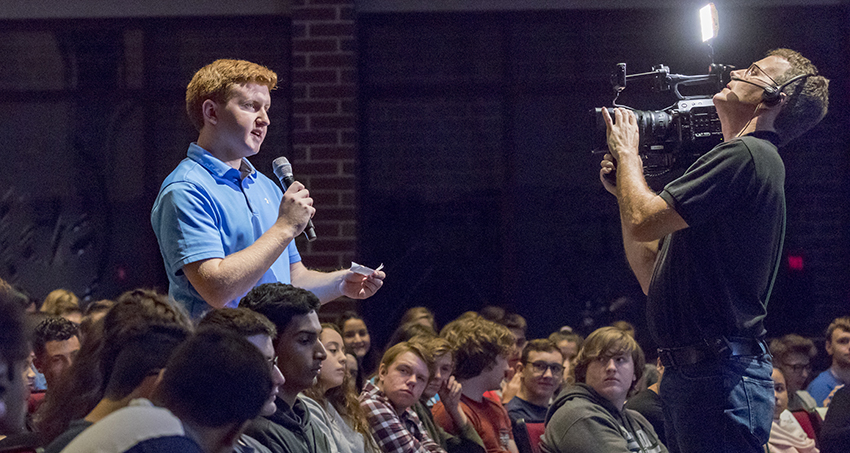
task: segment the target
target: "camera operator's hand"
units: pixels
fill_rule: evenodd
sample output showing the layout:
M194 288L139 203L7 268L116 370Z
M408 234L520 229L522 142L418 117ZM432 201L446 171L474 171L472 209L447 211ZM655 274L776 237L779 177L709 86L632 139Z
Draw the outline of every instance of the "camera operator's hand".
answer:
M600 164L601 167L600 172L600 179L605 189L610 193L616 196L618 195L616 184L616 178L611 176L615 176L616 167L616 163L612 155L607 152L603 157L603 159Z
M603 118L606 124L606 130L609 153L613 156L615 161L621 161L620 153L631 153L638 154L639 140L639 131L635 114L630 110L622 108L615 108L613 121L607 109L602 109Z

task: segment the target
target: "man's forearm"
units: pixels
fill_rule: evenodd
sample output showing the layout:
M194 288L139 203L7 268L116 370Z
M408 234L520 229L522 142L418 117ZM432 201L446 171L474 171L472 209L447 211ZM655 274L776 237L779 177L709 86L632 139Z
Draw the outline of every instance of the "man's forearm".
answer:
M207 303L216 308L222 308L229 302L250 291L286 249L293 238L287 229L276 226L271 228L251 245L222 259L211 259L185 265L184 272L192 285L204 299Z
M623 242L626 258L644 293L648 295L649 284L650 284L658 252L658 240L646 242L637 241L626 228L625 224L621 220L622 226Z
M349 271L345 269L332 272L322 272L308 269L301 263L291 266L291 277L292 285L301 288L308 290L315 294L323 304L339 298L343 295L340 289L340 285Z

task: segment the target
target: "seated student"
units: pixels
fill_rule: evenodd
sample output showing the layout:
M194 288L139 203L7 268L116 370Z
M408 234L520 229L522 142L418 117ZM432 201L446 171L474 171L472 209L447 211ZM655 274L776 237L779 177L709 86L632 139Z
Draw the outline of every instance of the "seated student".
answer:
M206 328L199 331L178 347L168 362L153 397L153 402L139 398L128 406L112 413L77 436L62 452L67 453L155 452L218 453L231 451L250 420L257 416L267 401L273 386L268 362L256 347L237 334L218 328Z
M517 366L517 372L520 376L520 388L517 396L504 405L513 424L519 419L524 419L526 423L543 423L551 401L562 382L563 374L563 357L556 344L547 339L530 340L523 350L520 361Z
M87 417L104 398L114 366L123 348L134 336L154 331L161 332L190 332L194 329L187 316L170 304L165 296L151 290L137 289L123 293L101 321L97 322L81 346L73 364L68 370L68 376L48 395L36 414L36 425L48 443L67 430L72 421Z
M437 329L437 325L433 314L427 307L421 306L415 306L417 307L412 307L405 311L399 323L401 326L410 322L419 323L429 328L436 333Z
M0 437L20 432L23 428L26 411L26 391L24 381L22 377L29 352L27 331L24 318L23 309L7 292L4 288L0 287L0 405L3 409L0 413Z
M549 337L550 340L556 343L562 354L565 358L564 367L564 381L568 379L572 364L580 349L583 341L582 337L576 333L574 333L570 327L564 326L559 331L552 333Z
M501 402L484 397L484 392L499 389L508 369L508 358L513 351L516 339L505 326L474 316L470 316L453 320L441 331L441 336L448 340L455 352L455 367L454 376L462 386L460 407L481 438L487 452L518 452L513 437L510 419ZM447 410L445 405L441 402L435 405L432 411L437 424L450 433L458 435L459 429Z
M827 328L825 346L827 352L832 358L832 363L830 367L818 375L809 385L807 390L819 406L826 407L825 402L832 391L839 386L850 383L850 316L834 319Z
M77 325L61 317L50 316L41 321L35 330L33 350L35 354L34 365L46 377L48 391L57 386L68 368L72 365L80 348L79 334Z
M351 353L357 358L359 375L356 384L357 388L362 390L364 381L370 377L376 370L380 353L377 349L372 347L370 335L364 320L360 315L352 311L345 311L337 320L337 325L342 333L343 339L345 343L346 352Z
M787 408L789 400L785 378L780 368L774 367L772 374L774 385L775 400L774 415L767 448L772 453L818 453L814 440L808 437L799 423Z
M275 350L278 356L278 366L284 378L276 403L277 409L272 415L254 419L245 432L274 452L313 453L330 451L330 441L313 422L308 408L299 393L311 387L326 357L326 352L320 340L322 330L317 313L320 303L319 298L307 290L281 283L266 283L253 288L239 303L239 307L250 309L265 316L274 324L278 334L275 343Z
M154 391L159 372L164 368L173 351L186 339L190 331L176 326L172 329L152 329L121 341L122 347L111 367L111 373L107 381L103 398L97 404L83 419L72 421L67 430L45 448L44 453L58 453L83 431L110 414L129 405L132 400L140 398L150 399ZM106 340L116 341L115 337Z
M847 446L850 445L850 387L845 386L837 390L834 394L822 426L819 437L821 453L842 453L847 451Z
M793 334L789 334L780 338L771 340L769 348L773 358L773 362L781 371L786 380L788 399L788 410L792 412L803 410L807 412L813 412L817 406L815 400L805 389L812 370L811 361L818 353L812 340Z
M198 328L215 327L225 329L243 337L260 350L269 365L273 387L268 399L260 412L260 416L272 416L277 410L276 401L280 387L285 382L282 374L277 364L278 358L274 348L274 341L277 337L277 331L273 323L261 314L245 308L230 308L226 307L208 312L204 316L198 323ZM234 453L267 453L271 451L255 439L244 433L237 442Z
M51 316L62 317L78 325L82 322L82 313L79 303L79 299L72 291L64 289L57 289L50 292L45 298L40 309L41 312Z
M303 399L311 414L311 419L328 439L331 445L331 453L377 452L378 448L372 436L363 410L359 404L358 395L350 382L346 367L347 362L342 336L334 324L322 324L323 329L320 339L327 353L327 357L322 363L322 367L313 386L303 392Z
M367 381L360 396L360 404L364 409L373 437L383 453L441 453L445 452L428 434L412 407L418 401L428 382L431 374L429 367L433 362L433 356L420 345L414 342L401 342L389 348L382 357L375 385Z
M411 340L433 354L434 358L433 373L419 400L413 407L423 426L427 430L430 437L449 453L465 453L484 452L484 444L480 437L459 406L462 388L452 375L454 365L453 352L450 344L446 339L432 335L425 335L411 338ZM433 398L438 395L458 429L460 433L456 436L447 432L435 423L431 409L435 403Z
M665 446L660 443L652 426L642 415L624 407L627 395L641 376L644 368L644 353L634 338L617 328L608 326L596 330L587 337L576 359L574 371L576 383L561 393L550 408L541 447L547 453L621 453L634 452L649 453L668 452Z

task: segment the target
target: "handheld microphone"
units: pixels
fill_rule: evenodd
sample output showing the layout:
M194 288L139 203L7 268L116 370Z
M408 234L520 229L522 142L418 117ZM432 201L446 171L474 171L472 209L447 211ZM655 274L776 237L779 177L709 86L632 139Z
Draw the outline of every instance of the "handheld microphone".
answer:
M286 157L278 157L272 161L274 175L275 174L279 179L282 186L285 192L294 181L294 178L291 165ZM314 241L317 236L312 221L308 219L307 224L303 231L306 237L308 242Z

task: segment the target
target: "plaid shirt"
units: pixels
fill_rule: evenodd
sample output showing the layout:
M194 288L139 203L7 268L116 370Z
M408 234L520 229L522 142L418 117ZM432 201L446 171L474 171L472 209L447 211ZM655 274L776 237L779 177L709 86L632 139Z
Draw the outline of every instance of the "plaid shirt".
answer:
M429 437L416 414L410 407L400 414L397 413L389 399L373 384L366 382L360 397L360 404L365 409L367 419L375 439L383 452L388 453L446 453L443 449Z

